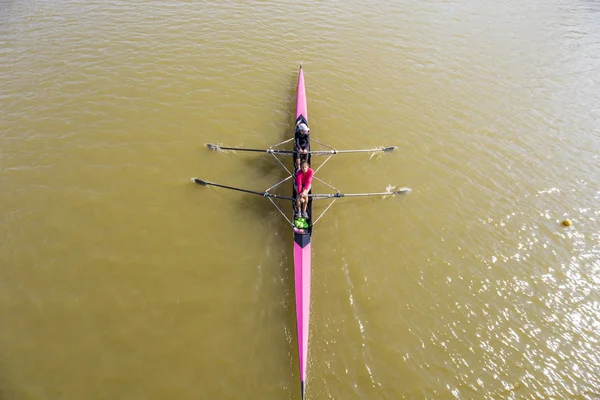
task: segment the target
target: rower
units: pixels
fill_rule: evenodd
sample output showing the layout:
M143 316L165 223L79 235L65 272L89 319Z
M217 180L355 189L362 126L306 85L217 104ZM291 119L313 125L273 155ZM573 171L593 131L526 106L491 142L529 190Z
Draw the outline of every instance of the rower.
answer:
M307 161L303 161L300 169L296 173L295 181L297 190L296 218L304 217L302 218L308 218L307 209L308 204L309 200L308 194L311 188L312 179L314 173Z
M310 150L309 129L305 123L302 122L297 125L295 134L294 145L294 151L293 155L295 164L295 170L298 170L300 167L301 161L308 161L308 154Z

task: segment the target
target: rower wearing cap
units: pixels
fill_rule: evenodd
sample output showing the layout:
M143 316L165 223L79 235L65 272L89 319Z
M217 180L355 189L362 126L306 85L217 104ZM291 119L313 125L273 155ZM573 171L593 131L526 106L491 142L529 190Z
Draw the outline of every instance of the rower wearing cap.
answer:
M294 154L293 154L295 165L296 170L300 169L301 161L308 161L308 154L310 150L309 133L309 129L306 124L301 122L297 125L295 134L294 147Z
M307 161L303 161L300 169L296 173L295 179L297 192L297 207L296 218L308 218L307 209L308 204L309 200L308 194L311 188L312 180L314 173Z

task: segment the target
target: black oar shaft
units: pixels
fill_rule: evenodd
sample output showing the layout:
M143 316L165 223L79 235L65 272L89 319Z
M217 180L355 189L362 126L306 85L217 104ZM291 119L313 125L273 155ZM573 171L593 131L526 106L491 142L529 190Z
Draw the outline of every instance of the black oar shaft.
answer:
M295 200L293 197L282 196L266 192L262 192L239 188L223 185L211 182L202 180L197 178L193 178L193 181L198 184L208 186L213 186L230 190L232 190L252 194L259 195L264 197L268 197L287 200Z

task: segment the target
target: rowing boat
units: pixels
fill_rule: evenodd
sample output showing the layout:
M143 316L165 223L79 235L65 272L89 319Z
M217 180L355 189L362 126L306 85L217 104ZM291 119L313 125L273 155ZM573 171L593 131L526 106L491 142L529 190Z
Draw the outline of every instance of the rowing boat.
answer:
M359 193L348 194L339 192L335 187L317 177L317 173L330 158L335 154L390 152L394 150L395 146L350 150L338 150L333 147L317 141L313 137L313 141L327 149L314 151L311 149L308 156L309 164L312 156L328 156L314 171L314 179L324 184L336 192L331 193L313 194L311 189L309 193L309 202L307 208L308 218L306 219L307 227L298 227L297 220L293 217L289 219L273 199L291 201L293 214L297 213L296 204L297 191L294 183L291 197L269 192L292 178L293 182L296 173L292 150L281 149L280 147L294 140L297 131L296 127L301 123L308 125L307 100L305 89L303 68L301 64L298 77L296 105L296 117L293 137L266 149L257 149L234 147L228 147L215 144L206 144L209 149L217 151L238 151L267 153L272 155L288 174L286 178L263 191L245 189L223 185L192 177L193 182L205 186L211 186L263 196L269 200L290 225L293 231L294 247L294 272L298 354L300 377L301 398L305 399L305 389L308 349L310 305L311 271L311 239L313 227L337 199L344 197L382 196L406 194L410 192L410 188L389 189L383 192ZM332 200L317 218L313 218L312 206L313 200L328 199ZM292 156L292 167L290 171L278 156Z
M299 359L301 394L302 399L304 399L304 393L308 347L310 304L311 270L311 243L312 226L310 226L310 222L312 215L312 199L310 196L307 208L308 217L307 222L309 226L305 229L294 228L294 270L295 294L298 350ZM307 101L305 92L304 77L302 66L300 66L297 89L296 116L296 126L302 123L308 125ZM292 198L297 198L297 189L295 184L293 184ZM310 165L311 160L310 153L307 158ZM295 204L293 201L293 212L296 213ZM291 164L295 166L294 158ZM311 190L308 194L313 194ZM296 135L297 129L293 135Z

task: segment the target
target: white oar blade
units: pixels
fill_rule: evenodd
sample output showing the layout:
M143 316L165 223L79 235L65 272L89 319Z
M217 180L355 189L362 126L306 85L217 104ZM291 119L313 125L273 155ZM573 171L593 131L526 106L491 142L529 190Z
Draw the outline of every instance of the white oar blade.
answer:
M394 191L392 194L397 195L406 194L412 191L410 188L405 187Z

